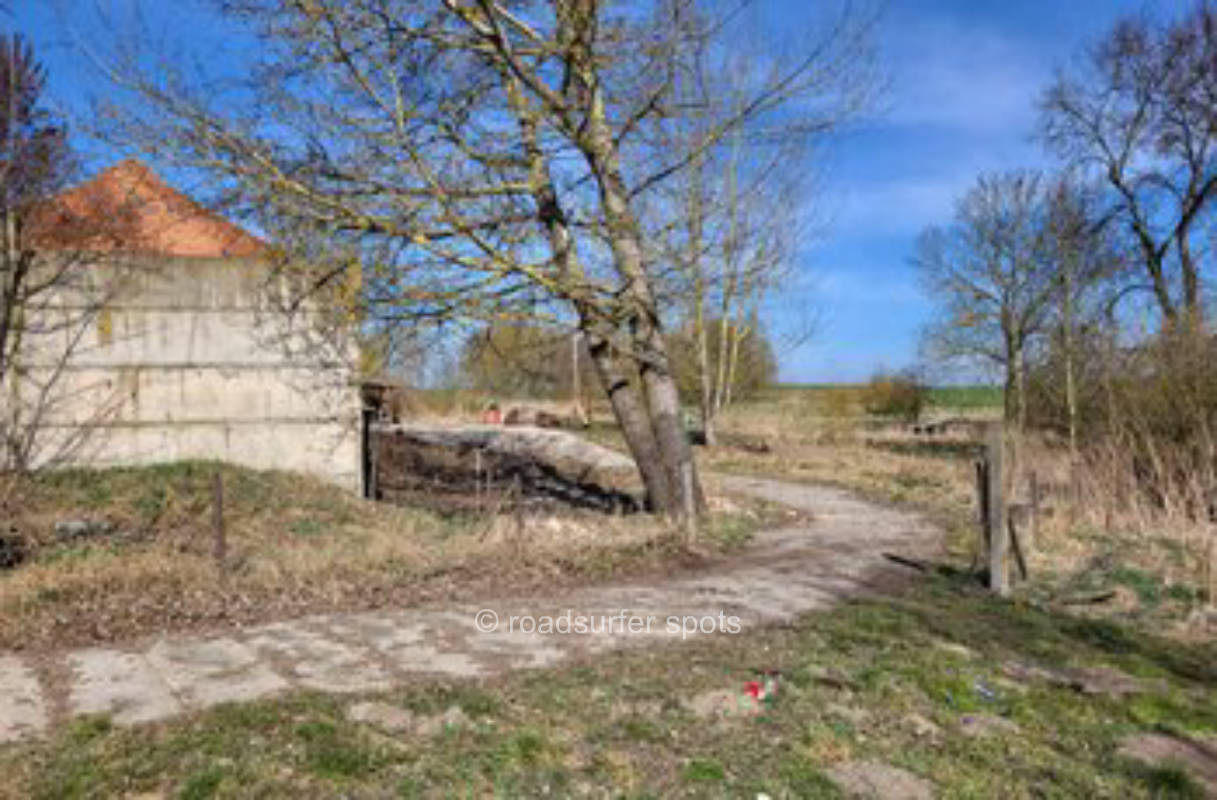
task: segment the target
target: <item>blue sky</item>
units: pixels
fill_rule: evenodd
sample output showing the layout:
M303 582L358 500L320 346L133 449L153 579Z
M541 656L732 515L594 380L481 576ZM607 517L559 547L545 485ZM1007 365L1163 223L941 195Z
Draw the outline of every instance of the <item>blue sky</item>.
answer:
M1033 138L1036 120L1035 101L1057 67L1067 64L1081 48L1104 34L1119 17L1142 10L1153 15L1178 16L1189 4L1183 0L1152 0L1148 4L1126 0L889 0L878 30L879 52L891 84L880 108L847 131L833 147L821 204L828 229L799 259L801 278L774 312L800 319L812 309L819 318L816 335L805 345L780 352L783 381L847 381L865 379L878 367L899 368L915 363L919 330L931 312L931 300L921 294L908 260L917 234L926 226L950 221L953 204L980 172L1053 165ZM105 84L73 42L86 41L91 33L85 25L97 7L129 8L135 0L15 0L9 22L32 39L50 74L50 93L57 102L79 110L86 94L104 92ZM793 19L816 12L813 0L771 0L779 13ZM172 0L176 11L199 6L198 0Z

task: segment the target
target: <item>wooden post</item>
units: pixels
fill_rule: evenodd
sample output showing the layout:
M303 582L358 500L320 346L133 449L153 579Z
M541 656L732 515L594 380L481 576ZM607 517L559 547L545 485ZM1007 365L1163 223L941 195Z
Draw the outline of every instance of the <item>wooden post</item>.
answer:
M1021 580L1026 581L1029 574L1019 537L1016 524L1012 514L1008 522L1009 541L1015 557Z
M1006 524L1006 511L1003 493L1003 456L1004 434L1000 422L989 425L986 437L986 454L988 493L989 577L991 590L1000 596L1008 596L1010 587L1007 567L1008 553L1008 530Z
M372 479L371 429L375 416L375 412L372 408L365 406L362 411L361 418L361 440L360 445L361 451L362 483L363 498L368 499L374 499L375 495Z
M482 476L481 453L480 447L474 450L475 462L475 495L476 513L480 515L483 511L482 492Z
M213 554L217 567L222 569L225 563L227 550L223 519L223 485L221 472L217 470L213 477L213 507L212 511L213 539Z
M575 408L581 407L581 396L579 352L579 347L581 332L574 332L571 337L572 389L572 400Z
M1023 543L1026 554L1031 554L1039 540L1040 534L1040 487L1037 474L1033 469L1029 476L1030 508L1029 512L1030 518L1027 534Z
M986 459L983 457L975 462L978 517L978 523L981 534L982 552L986 558L990 545L989 522L989 509L988 474Z
M1070 465L1070 504L1069 517L1071 524L1076 521L1081 509L1081 494L1082 496L1080 470L1077 460L1071 460Z
M681 464L680 470L683 507L683 521L686 543L691 546L696 538L696 527L697 523L694 493L693 466L691 461L687 461Z

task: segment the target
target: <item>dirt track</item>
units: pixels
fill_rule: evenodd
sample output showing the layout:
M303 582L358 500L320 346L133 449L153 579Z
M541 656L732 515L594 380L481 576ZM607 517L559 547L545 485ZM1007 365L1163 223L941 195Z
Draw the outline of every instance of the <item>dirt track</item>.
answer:
M827 607L844 598L882 591L906 571L885 560L884 551L923 556L937 548L940 533L921 516L865 502L842 490L747 478L724 478L726 488L811 512L812 521L759 533L747 549L731 560L676 577L574 589L544 597L501 598L444 607L323 615L253 627L221 636L164 638L135 645L67 651L31 662L15 654L0 652L0 742L38 733L61 720L88 713L109 713L118 724L151 721L222 702L251 700L299 687L336 692L372 691L434 675L478 678L511 669L550 666L577 655L630 646L657 644L695 635L729 635Z

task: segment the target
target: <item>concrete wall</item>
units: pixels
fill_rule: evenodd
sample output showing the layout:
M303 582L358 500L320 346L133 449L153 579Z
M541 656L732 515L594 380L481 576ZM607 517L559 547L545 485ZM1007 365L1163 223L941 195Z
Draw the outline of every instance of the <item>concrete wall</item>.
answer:
M23 379L25 393L41 384L54 384L55 400L46 412L44 457L50 458L70 439L84 439L72 445L69 462L90 465L135 464L191 458L214 458L254 467L298 470L358 490L360 478L359 430L360 400L349 371L350 357L342 364L325 348L309 347L309 336L287 329L287 319L266 303L266 267L252 260L173 258L107 267L110 277L123 276L101 309L81 312L89 304L81 298L61 301L62 309L47 313L80 320L48 334L27 350L28 371ZM71 356L56 376L56 356L71 344Z

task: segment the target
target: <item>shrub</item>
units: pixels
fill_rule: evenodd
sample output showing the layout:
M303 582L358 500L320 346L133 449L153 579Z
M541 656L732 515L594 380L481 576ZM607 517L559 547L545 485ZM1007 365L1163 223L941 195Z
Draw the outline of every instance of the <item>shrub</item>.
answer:
M919 419L927 401L928 389L912 371L906 371L898 373L878 372L865 387L863 403L867 412L874 415L896 417L912 422Z

